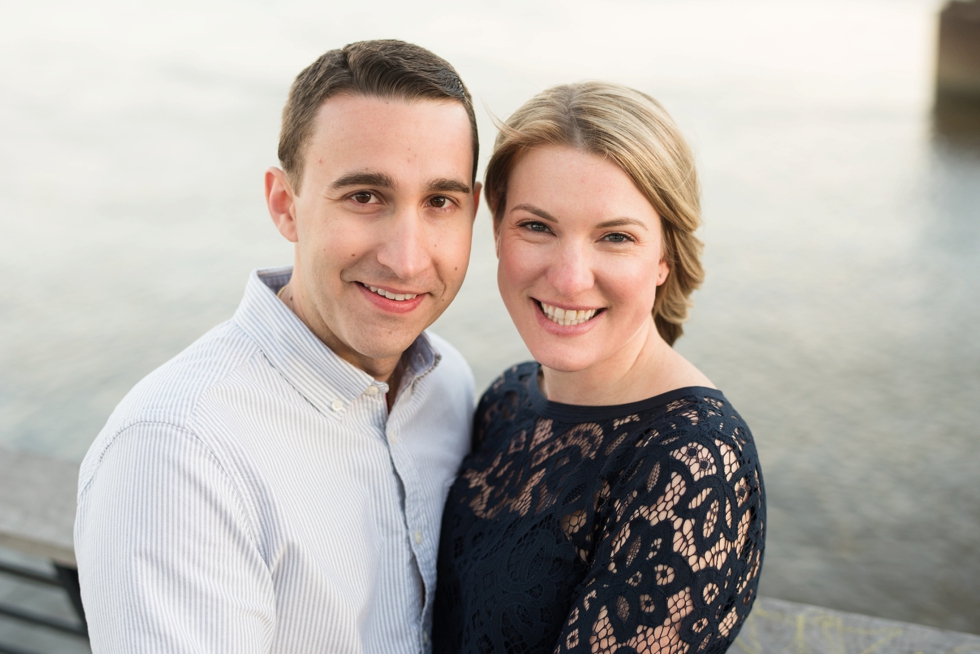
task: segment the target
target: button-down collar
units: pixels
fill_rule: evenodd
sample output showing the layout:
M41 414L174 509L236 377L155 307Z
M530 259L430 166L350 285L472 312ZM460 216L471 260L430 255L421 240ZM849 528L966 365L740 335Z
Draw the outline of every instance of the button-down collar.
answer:
M301 395L320 412L340 420L347 406L373 386L383 393L389 392L388 384L377 380L340 357L328 347L275 295L289 280L292 274L292 266L274 269L255 271L250 275L243 300L235 314L234 320L258 345L268 360ZM401 388L408 388L436 367L441 359L424 333L414 341L405 354L406 369Z

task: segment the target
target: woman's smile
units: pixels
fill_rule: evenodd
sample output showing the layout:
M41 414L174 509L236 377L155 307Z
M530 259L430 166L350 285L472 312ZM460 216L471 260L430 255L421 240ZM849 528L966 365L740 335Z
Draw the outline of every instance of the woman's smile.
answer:
M605 309L582 309L564 308L552 305L539 300L534 300L547 319L561 326L576 326L590 321Z

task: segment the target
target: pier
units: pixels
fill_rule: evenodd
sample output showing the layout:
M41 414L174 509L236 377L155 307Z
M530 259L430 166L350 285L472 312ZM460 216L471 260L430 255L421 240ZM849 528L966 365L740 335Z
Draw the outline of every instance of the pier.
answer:
M937 130L941 133L952 135L980 133L980 0L951 0L945 4L938 17L938 27L936 60L934 117Z

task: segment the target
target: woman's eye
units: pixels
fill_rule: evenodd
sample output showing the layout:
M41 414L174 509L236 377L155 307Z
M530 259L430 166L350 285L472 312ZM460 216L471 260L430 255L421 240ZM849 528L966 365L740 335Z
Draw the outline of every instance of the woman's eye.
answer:
M550 231L548 227L544 224L540 222L532 222L534 221L524 223L520 226L531 231L544 233Z
M625 234L619 233L612 233L614 234L609 234L604 237L604 240L615 243L623 243L630 242L634 239Z

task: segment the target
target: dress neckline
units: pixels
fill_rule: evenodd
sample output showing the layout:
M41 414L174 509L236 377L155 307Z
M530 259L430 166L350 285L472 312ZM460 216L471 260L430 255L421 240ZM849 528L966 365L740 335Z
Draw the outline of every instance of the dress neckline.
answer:
M567 404L548 400L541 390L538 381L541 365L536 363L530 363L531 372L527 384L529 399L536 412L542 416L569 422L582 422L613 419L652 410L681 398L693 396L708 396L728 402L723 393L718 389L701 386L693 386L677 388L646 399L628 403L613 405L585 405Z

